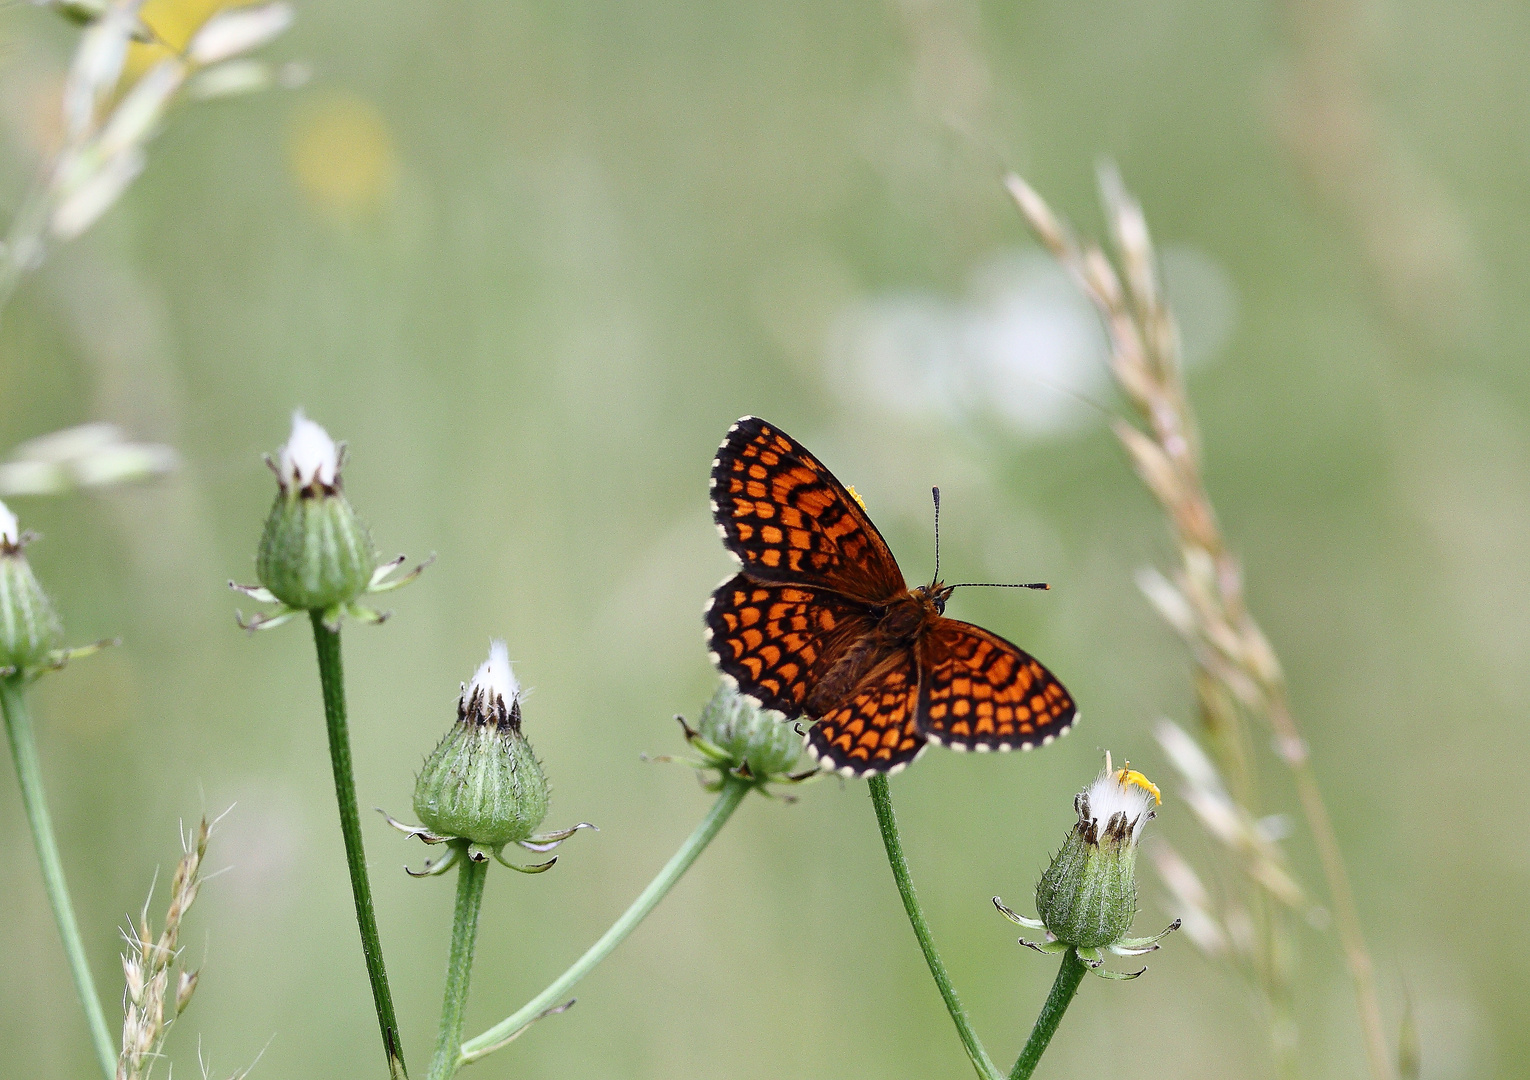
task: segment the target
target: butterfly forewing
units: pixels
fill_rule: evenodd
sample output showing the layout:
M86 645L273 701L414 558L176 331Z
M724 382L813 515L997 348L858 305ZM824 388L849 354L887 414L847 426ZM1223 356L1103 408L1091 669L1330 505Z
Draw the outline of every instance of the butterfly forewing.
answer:
M983 751L1025 749L1048 742L1071 727L1077 712L1070 694L1048 670L1027 653L997 635L976 626L953 619L940 618L926 634L919 647L922 676L918 714L921 731L931 740L956 749Z
M850 776L897 772L917 758L927 743L916 722L919 690L912 650L903 650L872 671L845 703L827 711L808 732L808 749L822 766Z
M869 603L886 602L906 592L906 583L887 544L856 500L813 455L772 425L755 417L745 417L731 428L714 461L711 480L714 516L726 546L740 561L746 573L756 581L793 582L829 589L853 600Z
M724 674L736 680L742 692L759 700L763 707L781 711L791 718L803 715L805 697L846 649L869 632L872 624L863 609L829 591L754 581L741 572L718 586L706 610L706 636L713 660Z

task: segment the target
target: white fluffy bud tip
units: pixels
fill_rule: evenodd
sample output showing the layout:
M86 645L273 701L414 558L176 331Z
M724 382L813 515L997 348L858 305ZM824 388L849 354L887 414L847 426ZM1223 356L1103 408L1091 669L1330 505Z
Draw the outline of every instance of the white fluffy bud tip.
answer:
M334 488L338 470L338 446L323 427L307 418L300 408L293 413L291 436L280 452L278 465L279 475L284 485L301 489L307 488L316 482L326 488Z
M496 706L502 709L509 709L515 702L519 694L520 688L512 669L505 642L501 640L495 640L491 642L488 658L478 667L464 695L467 702L479 701L481 709Z
M18 521L16 517L3 502L0 502L0 546L11 547L18 547L20 537Z
M1103 837L1118 814L1123 815L1125 837L1132 845L1137 842L1145 825L1154 815L1154 809L1160 801L1158 789L1142 773L1131 769L1129 761L1122 769L1113 769L1108 752L1105 767L1080 800L1081 812L1093 821L1095 835Z

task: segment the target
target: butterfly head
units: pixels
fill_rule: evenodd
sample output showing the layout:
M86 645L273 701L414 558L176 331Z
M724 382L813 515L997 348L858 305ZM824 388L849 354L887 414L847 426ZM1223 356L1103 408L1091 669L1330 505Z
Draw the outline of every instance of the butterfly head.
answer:
M913 595L924 604L932 608L937 615L943 615L945 610L946 602L956 586L947 586L938 580L927 586L920 586L913 590Z

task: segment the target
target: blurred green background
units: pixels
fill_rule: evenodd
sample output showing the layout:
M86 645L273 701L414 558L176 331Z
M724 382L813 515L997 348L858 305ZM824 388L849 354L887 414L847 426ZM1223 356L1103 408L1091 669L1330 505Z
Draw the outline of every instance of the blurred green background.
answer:
M561 4L307 0L272 54L314 66L306 87L180 111L122 204L25 284L0 328L0 446L91 419L179 448L185 468L158 486L11 504L45 539L30 550L76 641L120 634L124 646L43 681L36 694L44 767L89 950L115 1016L118 928L177 854L176 821L234 805L209 856L218 868L183 939L205 968L196 1001L171 1042L177 1075L195 1075L197 1044L222 1076L263 1052L256 1077L377 1076L382 1069L343 868L311 644L303 626L251 638L236 631L227 578L246 580L273 483L257 456L280 445L297 404L351 444L348 490L385 553L440 556L384 627L345 630L360 802L407 815L414 770L452 720L457 687L502 635L531 694L525 723L556 787L550 825L596 821L546 877L491 874L467 1026L475 1032L512 1011L576 956L632 898L710 805L687 770L639 759L680 749L673 713L695 714L714 683L699 636L702 599L729 567L706 511L707 464L728 423L749 411L781 423L862 493L913 581L931 571L930 484L942 484L948 577L1052 582L1050 594L960 593L954 610L1034 649L1083 703L1081 731L1043 754L972 758L935 750L893 784L917 881L958 986L996 1058L1012 1061L1054 974L988 906L995 892L1021 907L1072 818L1071 799L1109 747L1165 786L1159 829L1203 866L1212 857L1148 731L1160 714L1191 723L1187 657L1131 583L1137 567L1171 560L1162 522L1088 399L1115 410L1091 314L1038 253L996 179L1013 166L1086 232L1099 232L1094 164L1109 155L1144 202L1184 324L1214 499L1247 564L1251 602L1282 656L1352 870L1391 1028L1411 996L1429 1079L1530 1075L1526 695L1530 669L1530 306L1523 301L1530 260L1530 10L1513 3L905 2ZM473 1077L962 1077L970 1074L893 892L863 784L828 779L790 806L752 799L650 921L578 990L579 1006L472 1069ZM1268 1076L1265 1027L1252 991L1179 938L1132 984L1087 983L1039 1075ZM91 1061L8 767L0 788L7 953L0 982L0 1075L84 1077ZM366 830L384 940L411 1063L423 1070L440 1001L452 884L403 876L424 853L370 816ZM45 12L3 12L4 188L12 204L49 137L74 33ZM1302 1059L1310 1077L1359 1076L1358 1023L1332 935L1301 934ZM195 23L206 3L151 0L149 18ZM1167 920L1163 888L1144 871L1144 933ZM1294 805L1281 774L1266 761L1270 810ZM1300 832L1289 847L1314 885L1316 858Z

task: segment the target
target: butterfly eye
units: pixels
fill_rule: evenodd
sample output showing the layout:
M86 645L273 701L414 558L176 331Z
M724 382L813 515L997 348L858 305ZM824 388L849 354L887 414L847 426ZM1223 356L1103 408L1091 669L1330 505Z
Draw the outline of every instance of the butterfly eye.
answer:
M934 604L937 614L943 615L945 610L946 602L945 598L942 596L937 596L934 601Z

